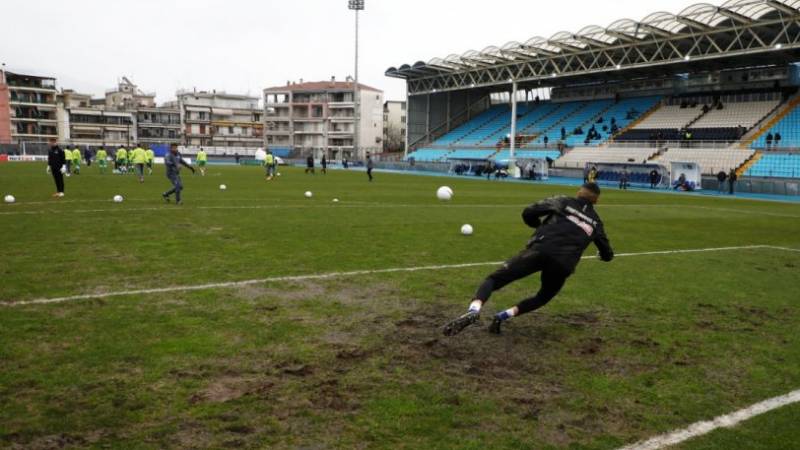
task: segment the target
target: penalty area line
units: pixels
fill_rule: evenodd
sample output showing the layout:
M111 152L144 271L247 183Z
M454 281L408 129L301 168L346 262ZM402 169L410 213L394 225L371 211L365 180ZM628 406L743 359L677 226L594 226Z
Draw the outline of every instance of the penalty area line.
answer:
M787 394L765 400L734 412L714 418L710 420L697 422L686 427L620 448L619 450L657 450L676 445L693 438L701 436L720 428L732 428L742 422L771 411L795 403L800 403L800 390L796 390Z
M399 268L372 269L316 274L280 276L248 280L187 285L97 293L80 294L68 296L4 302L0 302L0 306L11 307L63 303L91 299L100 299L124 296L130 296L227 288L233 288L257 284L280 282L319 280L347 277L382 274L457 269L499 265L504 262L484 262L446 265L435 265ZM731 251L754 249L771 249L800 252L799 250L783 247L764 245L750 245L748 246L722 247L678 250L667 250L617 254L616 257L629 257ZM597 259L599 256L585 256L581 259Z

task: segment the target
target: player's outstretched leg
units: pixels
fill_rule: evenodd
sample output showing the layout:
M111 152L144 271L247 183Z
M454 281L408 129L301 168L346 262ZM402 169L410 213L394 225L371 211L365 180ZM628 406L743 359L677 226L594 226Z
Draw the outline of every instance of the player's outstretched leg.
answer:
M539 253L530 249L526 249L518 255L512 258L497 270L486 278L478 289L470 304L468 312L445 325L443 331L446 336L455 336L468 327L478 322L483 305L488 301L492 293L515 281L541 270L543 259Z
M539 291L535 296L522 301L517 305L495 315L492 322L489 327L489 332L495 334L500 334L503 323L512 318L518 316L534 311L544 306L557 295L563 286L569 274L560 269L547 268L542 271L541 280L542 283Z

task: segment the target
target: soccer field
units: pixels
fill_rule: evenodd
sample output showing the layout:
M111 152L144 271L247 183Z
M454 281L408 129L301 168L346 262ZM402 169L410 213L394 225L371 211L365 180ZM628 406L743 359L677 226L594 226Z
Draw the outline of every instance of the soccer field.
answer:
M371 184L363 172L334 171L313 176L294 168L281 168L282 177L267 183L260 168L211 166L205 178L184 171L184 205L164 204L159 195L170 186L160 166L141 186L133 176L99 175L94 166L66 180L66 198L50 199L54 185L43 164L0 164L0 194L15 194L18 203L1 205L0 305L0 448L225 448L614 449L800 389L800 204L756 201L606 189L597 208L619 258L608 264L586 257L558 297L540 311L509 321L500 337L485 332L490 316L538 290L535 276L498 291L484 310L484 323L454 338L444 338L440 327L465 310L477 286L496 265L523 248L531 233L519 216L525 206L550 195L574 195L574 187L379 173ZM685 449L792 449L800 445L800 406L796 403L680 444ZM452 203L437 202L434 191L445 183L456 191ZM468 222L476 233L467 238L458 231ZM116 193L125 196L123 204L110 201Z

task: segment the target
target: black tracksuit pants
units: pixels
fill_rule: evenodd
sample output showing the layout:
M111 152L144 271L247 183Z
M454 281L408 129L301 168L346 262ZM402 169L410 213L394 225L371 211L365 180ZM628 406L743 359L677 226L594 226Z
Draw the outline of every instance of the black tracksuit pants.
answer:
M517 305L520 315L539 309L555 297L564 285L571 272L565 269L551 257L533 247L524 250L519 254L509 260L501 267L487 278L479 288L475 296L476 299L487 302L492 293L515 281L528 276L534 273L541 272L541 288L535 296L525 299Z
M61 172L61 167L56 167L50 166L51 172L54 179L58 193L64 193L64 178Z

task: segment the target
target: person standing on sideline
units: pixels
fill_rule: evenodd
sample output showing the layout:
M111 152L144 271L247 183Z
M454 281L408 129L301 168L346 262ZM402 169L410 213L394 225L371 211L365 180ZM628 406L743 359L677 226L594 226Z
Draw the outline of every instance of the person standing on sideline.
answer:
M367 155L367 159L366 164L367 170L367 174L370 182L374 181L373 180L372 172L374 167L374 164L370 154L368 152Z
M730 195L734 195L735 189L735 184L738 178L735 169L732 168L729 173L728 175L729 193Z
M585 250L593 242L599 250L599 258L607 263L613 260L614 253L604 230L603 223L594 208L600 197L600 187L594 183L585 183L574 197L555 197L543 200L528 207L522 212L522 218L527 226L537 229L524 250L506 262L483 281L470 304L468 312L445 325L443 331L446 336L454 336L479 320L481 309L493 293L513 282L541 271L541 287L536 295L522 301L516 306L495 315L489 331L495 334L500 334L502 324L511 318L534 311L542 307L555 297L575 270Z
M265 156L264 163L266 180L271 181L275 174L275 158L271 151L267 151L266 158Z
M145 165L147 161L147 155L145 150L140 146L142 145L138 145L131 153L130 158L134 166L135 171L139 179L139 183L144 183L144 171Z
M201 176L205 176L205 169L207 162L207 154L202 147L201 147L198 153L197 154L197 163L199 167L201 175Z
M349 165L349 162L346 157L345 159L344 157L343 162L343 167L344 169L348 169Z
M620 178L619 188L625 190L627 190L629 185L629 175L626 167L624 167L621 173Z
M727 179L727 175L725 171L724 170L720 170L717 174L718 186L718 193L720 194L724 194L725 190L725 183Z
M323 174L327 174L327 160L325 155L323 155L321 161L322 172Z
M84 151L84 158L86 162L87 167L91 167L92 161L92 154L91 150L88 146Z
M180 175L180 166L183 165L192 171L192 173L196 173L195 169L183 159L178 150L178 145L174 143L170 145L170 151L165 157L164 163L166 168L166 175L172 185L172 189L162 194L162 198L168 203L172 194L175 194L176 205L182 205L181 193L183 187Z
M127 150L121 145L117 150L115 156L115 165L116 163L115 169L119 171L120 173L124 173L127 169Z
M65 152L57 144L55 139L50 139L50 148L48 152L48 166L56 184L56 191L53 195L53 197L64 197L64 178L61 169L66 165Z
M660 177L658 171L654 168L650 173L649 175L650 179L650 187L651 189L655 189L657 187L659 180Z
M100 147L96 154L97 163L101 174L105 173L107 165L107 153L103 147Z
M312 153L307 158L306 163L307 161L307 167L305 171L306 174L310 173L315 174L314 162L314 158Z

